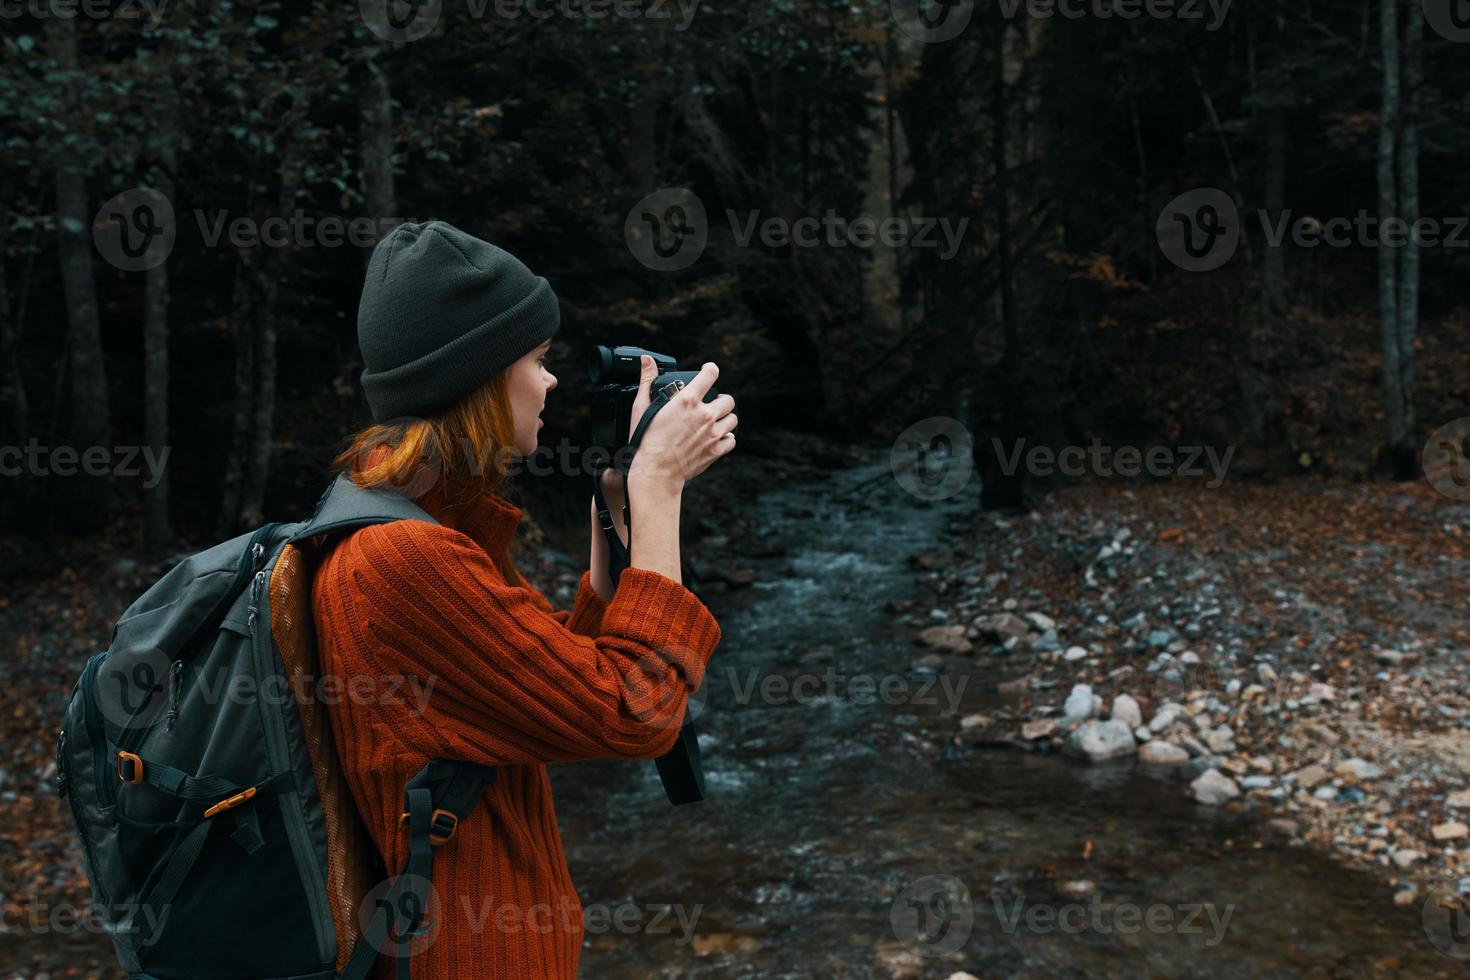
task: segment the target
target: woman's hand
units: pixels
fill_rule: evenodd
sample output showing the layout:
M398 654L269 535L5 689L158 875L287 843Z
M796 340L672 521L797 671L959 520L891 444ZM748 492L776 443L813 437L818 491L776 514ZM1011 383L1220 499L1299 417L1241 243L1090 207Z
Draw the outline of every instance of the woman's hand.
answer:
M661 408L650 423L629 468L628 482L650 481L666 489L679 490L719 458L734 450L738 418L734 411L735 401L729 394L721 394L706 404L703 399L718 377L718 367L712 362L705 362L696 376ZM629 439L651 401L651 383L658 375L653 359L645 356L642 360L640 388L633 405Z

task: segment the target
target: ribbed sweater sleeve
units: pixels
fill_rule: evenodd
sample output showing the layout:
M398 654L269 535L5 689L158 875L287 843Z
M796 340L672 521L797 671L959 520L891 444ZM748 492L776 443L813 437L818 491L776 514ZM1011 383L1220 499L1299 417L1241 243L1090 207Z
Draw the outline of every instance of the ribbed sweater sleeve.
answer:
M555 610L547 599L522 576L520 585L531 590L533 601L545 612L566 628L581 635L594 637L599 635L607 604L591 585L590 572L583 572L575 599L571 610Z
M689 692L699 686L721 632L710 611L681 584L648 569L625 570L612 601L602 604L585 573L572 611L559 613L530 585L509 585L484 549L460 530L419 521L401 521L362 529L343 542L327 565L324 599L368 671L419 678L428 695L392 719L393 727L411 750L488 764L552 763L591 758L650 759L665 754L677 738Z

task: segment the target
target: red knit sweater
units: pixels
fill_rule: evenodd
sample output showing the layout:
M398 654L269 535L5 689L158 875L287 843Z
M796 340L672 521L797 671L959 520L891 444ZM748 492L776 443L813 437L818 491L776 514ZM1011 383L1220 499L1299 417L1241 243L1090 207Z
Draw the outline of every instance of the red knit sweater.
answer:
M312 599L324 675L359 684L360 695L340 697L327 709L350 789L390 872L400 870L407 856L407 833L399 828L405 784L431 758L456 758L500 767L495 781L446 845L436 848L429 914L437 925L412 945L415 978L575 978L582 942L582 907L569 877L545 764L593 758L654 759L676 741L688 693L698 687L721 633L710 611L681 584L646 568L625 570L611 603L603 603L584 572L572 611L558 611L523 578L509 585L501 566L523 512L503 499L485 496L466 506L449 506L435 489L416 501L442 524L408 520L361 529L335 541L315 574ZM390 959L381 958L376 976L391 976ZM387 694L397 675L410 679Z

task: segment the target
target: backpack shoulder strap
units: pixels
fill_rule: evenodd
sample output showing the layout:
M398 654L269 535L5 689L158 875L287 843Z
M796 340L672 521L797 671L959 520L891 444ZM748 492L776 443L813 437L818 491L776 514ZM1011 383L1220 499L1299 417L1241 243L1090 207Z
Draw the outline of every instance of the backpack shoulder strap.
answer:
M439 523L409 498L385 489L365 489L356 485L346 474L340 474L319 499L314 515L288 537L289 543L298 543L308 538L331 531L353 529L367 525L403 519L411 519Z
M460 819L479 803L486 786L495 781L495 767L452 760L432 759L406 785L403 818L409 834L410 856L374 912L339 980L365 980L379 956L386 953L396 959L397 980L409 980L411 975L409 949L411 938L429 927L420 925L425 912L434 856L433 848L450 840Z

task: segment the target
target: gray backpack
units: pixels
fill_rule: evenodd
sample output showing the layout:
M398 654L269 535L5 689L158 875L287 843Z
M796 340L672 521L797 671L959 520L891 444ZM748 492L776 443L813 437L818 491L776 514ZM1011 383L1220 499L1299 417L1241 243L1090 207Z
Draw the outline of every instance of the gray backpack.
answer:
M324 535L402 519L434 520L402 495L362 490L342 475L324 492L311 519L295 524L273 523L194 555L175 566L123 613L106 650L90 658L70 698L56 745L57 790L67 800L82 844L95 902L130 979L364 980L381 954L396 958L398 977L408 977L408 938L431 927L422 917L434 846L449 840L461 815L477 804L496 770L451 760L431 760L407 786L403 810L411 857L390 879L349 796L324 707L318 699L292 696L319 677L311 604L312 572Z

